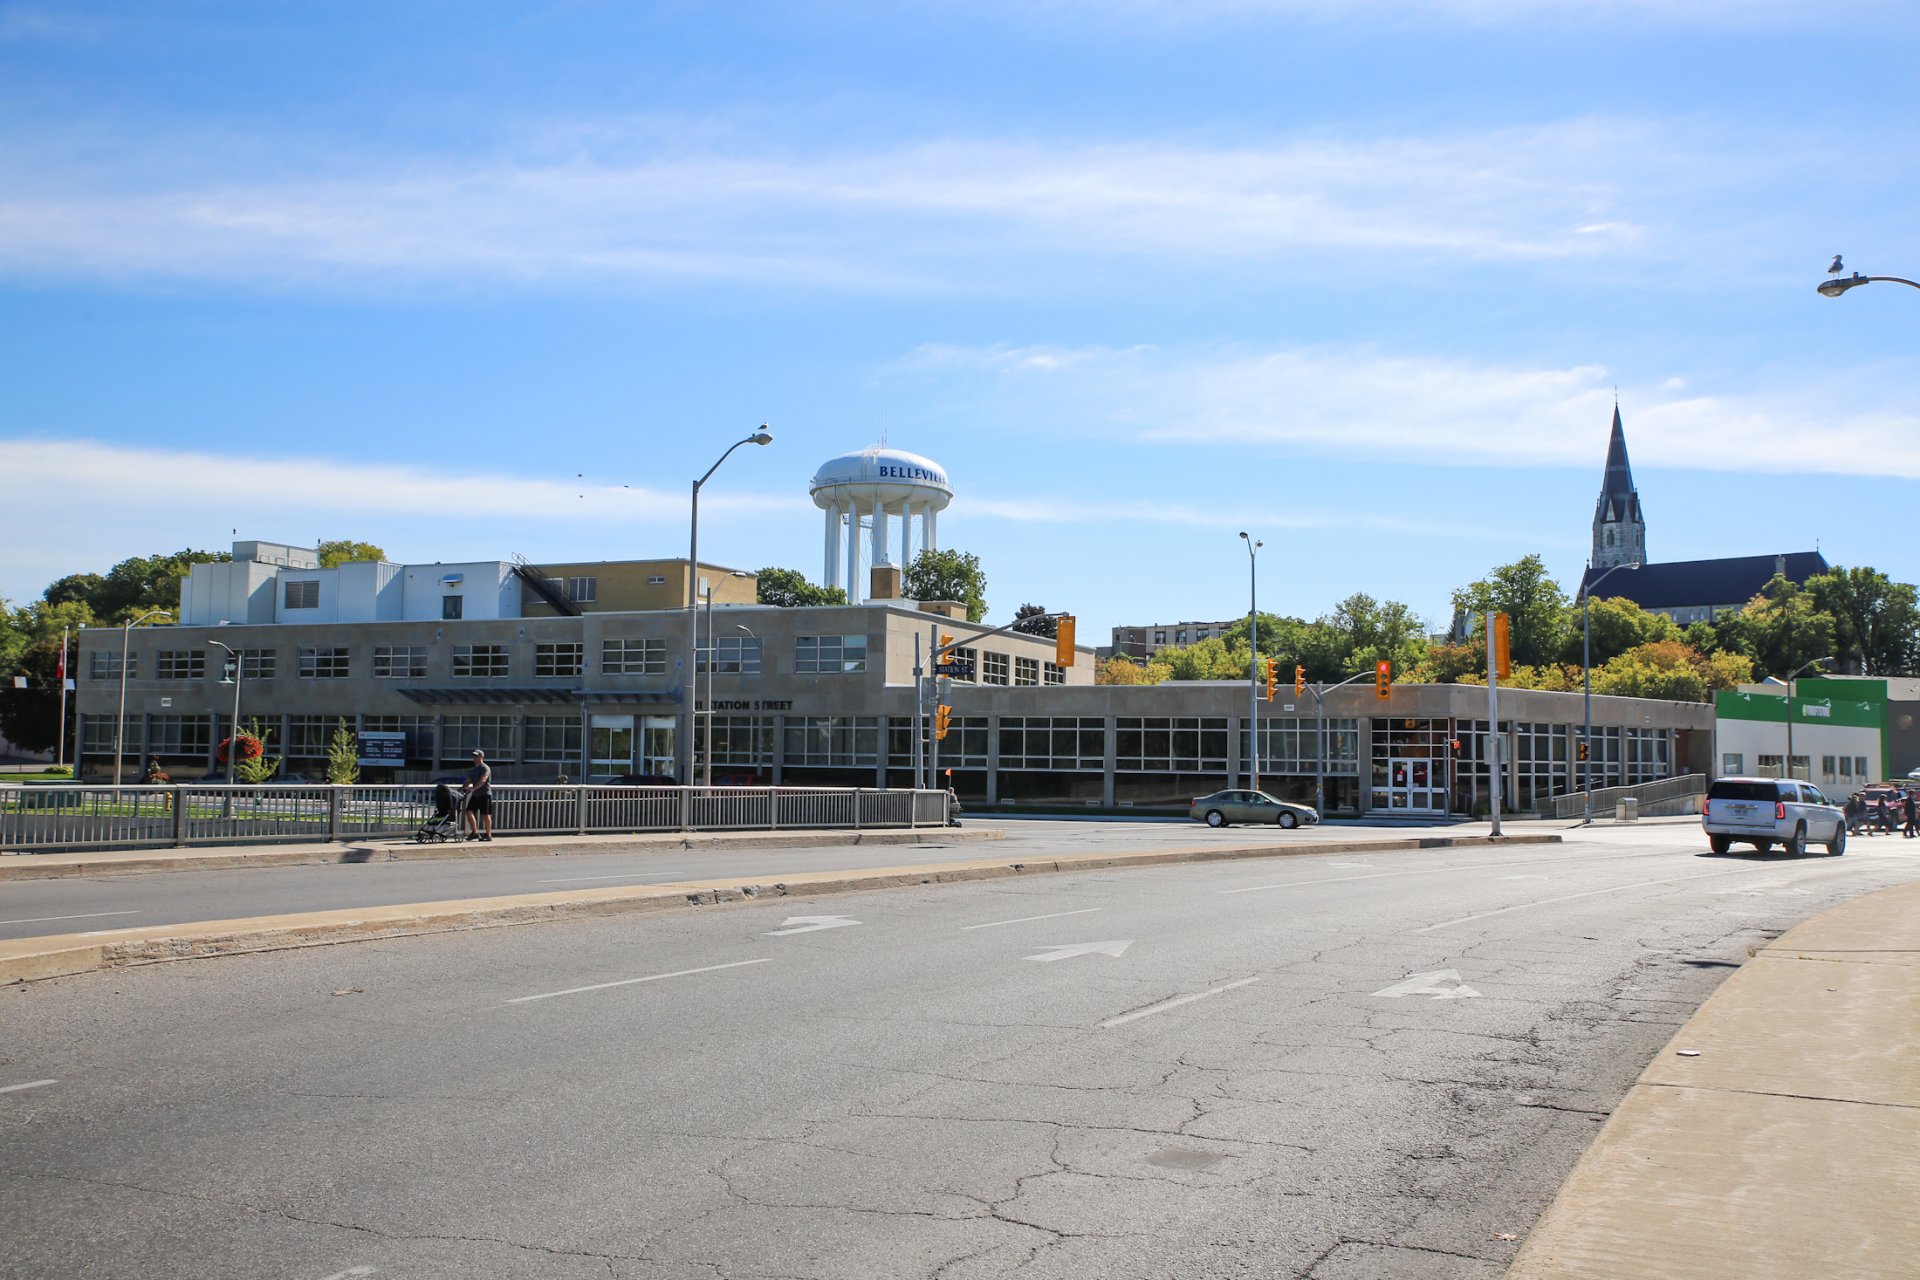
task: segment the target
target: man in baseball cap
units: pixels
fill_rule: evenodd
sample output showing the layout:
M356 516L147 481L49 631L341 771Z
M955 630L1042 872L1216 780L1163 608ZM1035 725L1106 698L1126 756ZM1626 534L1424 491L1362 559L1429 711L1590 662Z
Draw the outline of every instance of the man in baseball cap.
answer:
M491 841L492 823L490 788L490 769L485 760L483 750L475 749L472 753L472 766L466 773L462 788L467 798L465 811L469 828L468 840ZM484 835L480 825L484 818Z

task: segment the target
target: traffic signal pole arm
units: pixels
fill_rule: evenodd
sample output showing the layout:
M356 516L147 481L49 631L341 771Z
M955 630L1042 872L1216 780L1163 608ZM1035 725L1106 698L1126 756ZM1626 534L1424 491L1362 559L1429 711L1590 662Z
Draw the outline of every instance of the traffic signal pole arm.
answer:
M1071 622L1077 615L1063 612L1028 616L1009 624L963 638L956 638L950 644L936 646L930 662L934 665L946 660L946 655L953 649L969 646L983 639L1014 632L1019 625L1036 616Z

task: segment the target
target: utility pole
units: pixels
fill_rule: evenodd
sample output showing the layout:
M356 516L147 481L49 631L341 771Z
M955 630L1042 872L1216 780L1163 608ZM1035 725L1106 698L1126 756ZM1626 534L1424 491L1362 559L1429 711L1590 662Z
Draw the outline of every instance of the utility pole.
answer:
M1496 652L1496 612L1490 611L1485 614L1487 659L1489 731L1485 744L1489 764L1491 817L1491 837L1497 838L1502 835L1501 818L1502 796L1502 764L1504 741L1498 726L1498 660Z

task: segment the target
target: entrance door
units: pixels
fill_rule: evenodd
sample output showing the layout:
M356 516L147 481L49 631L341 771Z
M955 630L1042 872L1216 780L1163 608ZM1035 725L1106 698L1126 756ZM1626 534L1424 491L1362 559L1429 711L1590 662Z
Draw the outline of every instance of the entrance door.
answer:
M634 773L635 716L591 715L590 720L590 776L603 779Z
M1402 812L1441 812L1445 806L1443 771L1439 763L1430 759L1396 757L1389 760L1388 783L1388 806L1390 810Z
M675 717L648 716L643 718L641 743L645 767L644 772L669 777L676 776L677 766L676 745L678 721Z

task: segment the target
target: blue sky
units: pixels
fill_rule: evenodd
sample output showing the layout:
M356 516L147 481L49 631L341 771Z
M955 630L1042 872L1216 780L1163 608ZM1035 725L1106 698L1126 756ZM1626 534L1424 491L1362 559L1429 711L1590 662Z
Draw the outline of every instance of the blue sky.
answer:
M1242 528L1261 537L1261 605L1312 618L1355 590L1404 601L1442 627L1451 589L1532 551L1570 584L1584 561L1616 387L1657 561L1806 549L1920 579L1909 511L1920 492L1920 292L1878 284L1832 302L1812 292L1833 252L1863 273L1920 276L1914 148L1920 15L1909 5L1781 0L1015 0L776 3L0 3L0 596L28 600L58 575L164 549L354 536L404 559L611 559L685 554L687 487L729 443L768 422L775 444L735 454L702 495L702 558L822 574L820 520L805 490L821 461L881 440L943 463L957 490L940 541L982 557L993 619L1028 601L1079 612L1083 640L1120 623L1232 617L1247 607Z

